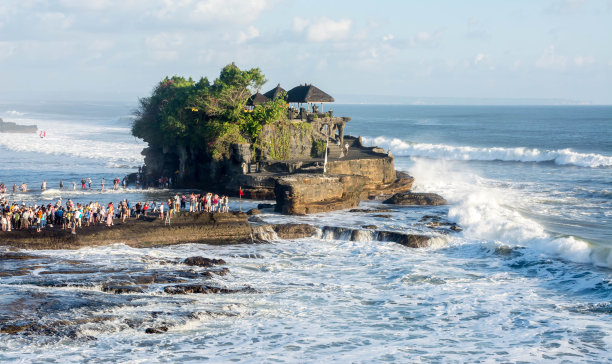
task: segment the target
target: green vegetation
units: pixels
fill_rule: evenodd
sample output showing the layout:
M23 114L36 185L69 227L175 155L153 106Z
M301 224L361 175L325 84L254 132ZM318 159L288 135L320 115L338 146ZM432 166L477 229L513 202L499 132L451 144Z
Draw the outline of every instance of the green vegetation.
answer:
M256 142L263 125L283 120L286 116L286 103L282 97L255 107L252 111L246 111L245 107L251 94L258 92L266 81L264 76L259 69L241 70L232 63L224 67L216 80L211 84L206 77L196 81L177 76L167 77L156 86L151 96L141 99L132 128L132 134L157 147L177 145L181 144L196 150L202 150L215 161L230 157L230 144L239 143Z
M320 140L318 141L313 140L312 143L311 155L314 159L315 158L322 156L325 152L326 147L326 143L325 142Z

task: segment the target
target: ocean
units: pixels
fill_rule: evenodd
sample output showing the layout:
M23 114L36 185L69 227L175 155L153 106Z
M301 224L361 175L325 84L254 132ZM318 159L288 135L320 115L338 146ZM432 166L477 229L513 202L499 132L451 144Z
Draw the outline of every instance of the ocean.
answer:
M343 211L305 216L282 216L266 211L260 217L267 222L306 222L322 228L316 238L284 240L270 234L270 243L226 246L184 245L134 250L120 241L111 246L58 251L22 251L33 259L0 261L0 326L31 325L37 329L25 334L0 334L0 361L9 362L396 362L609 362L612 358L612 115L611 106L453 106L333 105L334 114L353 117L347 125L347 134L363 137L364 144L381 146L394 154L396 167L415 177L414 191L439 193L450 203L445 206L393 207L383 214ZM136 170L144 162L140 152L147 145L129 134L135 103L54 103L0 103L0 118L22 124L37 124L47 135L0 134L0 181L9 186L9 200L43 203L70 198L79 202L151 201L166 198L174 191L156 190L99 191L101 179L111 180ZM155 282L139 293L112 294L103 287L145 274L231 288L250 288L235 294L169 295L163 292L164 282ZM435 244L425 249L411 249L393 242L375 241L364 225L376 225L378 229L431 235ZM209 278L193 275L199 270L180 264L182 259L196 255L225 259L231 274ZM457 233L427 223L433 219L457 223L463 230ZM26 182L32 192L12 194L10 186ZM92 177L93 191L78 189L82 177ZM146 334L146 327L168 327L163 334ZM359 208L370 209L382 207L378 202L366 201ZM243 201L242 210L256 206L258 201ZM40 193L41 181L46 180L49 190ZM238 209L238 201L231 201L230 208ZM345 233L351 230L364 230L359 234ZM0 241L0 253L8 251Z

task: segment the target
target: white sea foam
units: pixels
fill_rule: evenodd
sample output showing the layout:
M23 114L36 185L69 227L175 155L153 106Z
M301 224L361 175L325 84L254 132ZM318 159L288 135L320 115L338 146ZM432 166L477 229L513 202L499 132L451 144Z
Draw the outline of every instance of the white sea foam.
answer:
M10 120L22 124L36 124L39 130L45 132L45 137L41 138L39 134L22 134L4 133L0 134L0 146L15 152L31 152L51 155L68 156L83 158L91 158L106 161L108 167L123 166L133 167L142 165L143 157L140 153L147 144L135 138L123 137L119 139L113 136L119 133L129 135L128 128L98 125L90 125L85 122L77 124L72 122L64 122L56 120L38 120L21 118Z
M602 266L612 267L612 252L609 248L597 247L575 237L553 236L538 222L524 216L515 208L528 198L523 191L497 187L495 183L464 169L458 170L446 161L434 161L415 158L413 167L410 171L416 179L415 190L440 193L452 204L449 210L449 218L455 221L464 228L463 237L473 241L500 242L509 246L525 246L542 253L581 263L591 263Z
M14 110L10 110L6 112L6 115L13 116L24 116L25 114L25 113Z
M373 138L364 138L365 145L376 145L392 151L395 156L427 157L432 159L494 161L492 160L527 162L553 162L559 165L572 165L595 168L612 166L612 156L590 153L578 153L570 149L548 150L542 150L535 148L515 147L517 148L491 147L453 146L444 144L412 143L396 138L389 138L380 136Z

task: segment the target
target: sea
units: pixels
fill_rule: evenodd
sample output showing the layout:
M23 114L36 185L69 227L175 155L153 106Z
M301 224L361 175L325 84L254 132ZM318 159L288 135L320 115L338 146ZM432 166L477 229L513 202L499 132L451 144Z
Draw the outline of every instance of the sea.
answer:
M349 210L303 216L283 216L266 209L259 217L267 223L299 222L316 225L320 230L313 238L285 240L270 232L267 243L219 246L192 244L142 249L131 248L118 239L115 245L74 250L20 251L31 259L0 261L0 326L30 327L17 334L0 333L0 362L90 363L213 362L277 363L290 362L429 362L433 363L508 362L602 363L612 361L612 106L476 106L332 105L334 115L351 116L346 133L361 137L364 145L381 147L395 156L395 167L415 177L414 191L438 193L449 202L443 206L388 206L375 201L362 201L357 212ZM28 204L71 200L79 202L160 201L176 192L162 189L109 190L111 179L135 172L144 161L140 152L147 144L130 134L136 102L45 102L0 103L0 118L22 124L36 124L44 134L0 134L0 181L9 186L7 199ZM391 241L379 241L369 225L379 230L431 235L433 244L426 248L412 249ZM236 289L237 293L172 295L163 292L170 280ZM224 276L205 277L200 269L181 264L190 255L224 259L230 272ZM160 278L139 292L116 294L103 288L147 274ZM233 200L229 208L247 210L262 201ZM12 185L26 183L32 191L12 193ZM92 190L80 188L80 178L93 178ZM148 334L146 328L166 327L162 333ZM0 255L14 251L0 242ZM462 231L448 230L448 223L456 223ZM99 191L102 177L107 181L105 192ZM39 191L44 179L49 189Z

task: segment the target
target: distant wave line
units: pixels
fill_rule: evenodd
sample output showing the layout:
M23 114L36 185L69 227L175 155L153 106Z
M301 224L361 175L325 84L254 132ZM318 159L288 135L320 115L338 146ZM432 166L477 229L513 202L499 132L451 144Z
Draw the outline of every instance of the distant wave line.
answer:
M495 147L488 148L465 146L454 146L442 144L416 143L407 142L397 138L391 138L380 136L373 138L364 137L365 143L379 146L392 151L394 155L401 156L427 157L434 159L455 160L495 161L540 162L553 162L558 165L572 165L592 168L612 166L612 157L593 153L579 153L570 149L550 150L543 151L536 148L517 147L513 148Z

